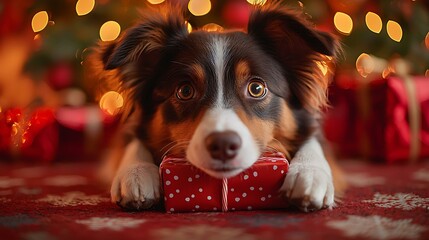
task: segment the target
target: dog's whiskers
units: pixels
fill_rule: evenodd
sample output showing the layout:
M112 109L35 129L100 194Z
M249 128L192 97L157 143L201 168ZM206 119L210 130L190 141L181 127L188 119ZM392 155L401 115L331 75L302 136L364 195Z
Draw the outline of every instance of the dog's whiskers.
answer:
M278 152L280 151L276 148L271 146L266 146L266 149L271 150L274 152Z
M173 150L173 149L178 148L186 149L189 144L190 141L184 141L176 143L167 149L162 155L161 159L163 159L167 154Z
M179 140L175 141L172 141L168 143L159 150L159 152L163 152L164 149L174 144L182 143L187 142L189 142L189 140Z

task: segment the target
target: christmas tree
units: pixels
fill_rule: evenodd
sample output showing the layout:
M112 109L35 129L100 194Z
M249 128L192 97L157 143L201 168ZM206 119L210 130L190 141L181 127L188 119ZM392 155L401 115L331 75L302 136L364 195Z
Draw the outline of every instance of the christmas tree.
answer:
M5 37L26 32L26 38L31 38L32 48L26 61L24 70L36 83L45 82L55 91L71 88L86 92L80 95L90 96L87 101L78 101L78 105L94 99L84 78L82 66L86 58L98 41L112 41L128 27L138 21L139 12L152 5L170 2L181 5L188 11L190 28L245 28L252 4L263 4L267 1L239 0L201 0L197 1L177 0L164 1L160 0L125 0L121 1L103 0L42 0L38 1L4 1L0 3L0 12L1 20L0 31ZM343 42L344 56L338 69L354 69L356 60L363 53L386 59L397 57L407 60L412 67L412 73L422 75L429 69L429 18L427 1L379 0L380 1L354 0L338 1L332 0L324 1L301 0L303 1L282 1L292 7L300 9L321 29L337 33Z

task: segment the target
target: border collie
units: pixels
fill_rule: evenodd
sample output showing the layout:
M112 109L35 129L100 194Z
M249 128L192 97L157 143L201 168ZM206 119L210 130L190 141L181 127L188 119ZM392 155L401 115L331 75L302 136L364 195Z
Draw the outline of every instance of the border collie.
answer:
M318 65L322 63L334 63L340 44L332 35L317 30L299 13L290 10L278 3L256 6L252 11L246 30L206 31L202 29L189 32L183 12L174 7L161 7L146 11L138 24L126 30L118 40L101 44L98 50L98 70L93 71L104 81L119 80L121 92L126 98L127 111L123 128L123 146L109 156L119 161L111 161L109 167L114 176L111 187L111 197L113 202L128 210L141 210L149 208L159 201L161 193L158 165L166 154L182 154L194 165L213 177L220 178L231 177L240 173L252 165L266 149L274 149L284 153L291 160L290 169L280 192L286 199L285 204L292 203L305 212L332 207L334 203L333 173L319 141L319 120L322 110L327 104L326 94L329 81Z

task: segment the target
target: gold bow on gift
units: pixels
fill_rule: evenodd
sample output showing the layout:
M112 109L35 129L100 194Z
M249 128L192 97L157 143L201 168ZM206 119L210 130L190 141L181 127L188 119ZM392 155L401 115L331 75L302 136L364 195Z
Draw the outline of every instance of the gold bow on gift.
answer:
M419 156L421 145L419 136L421 128L421 114L415 86L414 82L409 73L409 67L406 61L402 59L395 59L389 62L383 59L368 55L362 56L361 54L356 63L356 67L359 73L363 77L358 95L359 99L359 110L364 120L368 118L370 105L368 84L371 80L370 78L366 78L370 75L378 78L381 74L383 78L387 78L392 73L399 77L403 81L409 105L408 112L410 135L410 142L409 159L411 163L416 162ZM361 147L364 157L368 157L370 151L369 136L363 134L361 141Z

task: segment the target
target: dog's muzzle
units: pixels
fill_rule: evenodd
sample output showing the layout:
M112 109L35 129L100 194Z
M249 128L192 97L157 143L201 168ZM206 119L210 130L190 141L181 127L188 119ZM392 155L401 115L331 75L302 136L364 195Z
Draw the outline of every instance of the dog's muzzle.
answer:
M242 145L242 140L236 132L232 131L223 131L221 132L214 132L207 136L205 140L205 144L208 152L213 159L221 161L225 163L235 158L237 155Z

